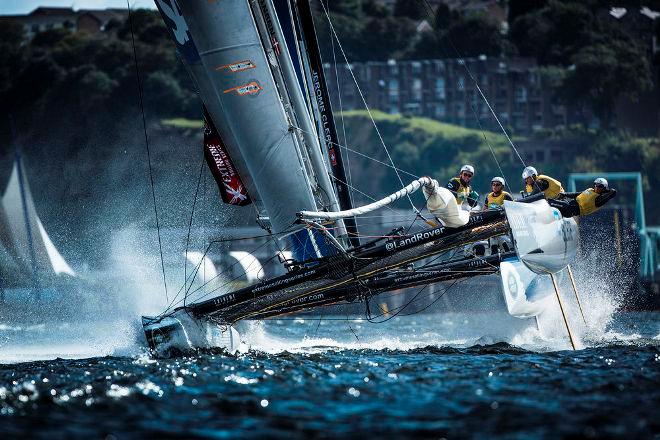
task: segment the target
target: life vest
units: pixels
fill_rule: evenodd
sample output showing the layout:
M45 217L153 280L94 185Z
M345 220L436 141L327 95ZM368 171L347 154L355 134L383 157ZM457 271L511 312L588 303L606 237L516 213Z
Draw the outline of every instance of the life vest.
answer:
M546 199L556 199L560 193L564 192L561 182L555 179L545 175L539 175L536 179L542 179L548 182L549 186L544 192Z
M599 209L596 205L596 199L599 195L592 188L588 188L576 197L576 200L579 206L580 210L580 215L587 215L592 213Z
M450 180L455 181L459 187L456 191L456 200L459 206L464 202L468 200L468 198L472 191L470 186L465 186L462 182L459 177L455 177Z
M486 197L486 204L487 208L496 208L500 206L502 206L506 196L511 194L505 191L501 191L500 195L495 197L493 192L490 192Z

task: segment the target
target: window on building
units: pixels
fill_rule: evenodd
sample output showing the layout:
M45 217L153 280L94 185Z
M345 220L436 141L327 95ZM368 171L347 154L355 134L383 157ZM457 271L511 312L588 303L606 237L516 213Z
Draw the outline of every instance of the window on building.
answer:
M527 102L527 89L525 86L519 85L521 86L516 86L515 91L515 101L519 103L522 103Z
M457 89L462 91L465 90L465 79L463 76L459 76L457 84Z
M438 118L442 118L446 116L446 107L444 103L438 103L435 107L435 117Z
M414 78L412 84L412 100L417 102L421 102L422 98L422 83L421 79L417 78Z
M387 64L388 64L389 69L389 73L392 75L398 75L399 71L397 63L395 60L388 60Z
M529 75L529 82L530 84L537 85L539 81L539 77L537 73L535 72L530 72Z
M416 61L412 61L414 62L411 62L412 74L415 75L420 75L422 71L422 66L421 62Z
M456 112L457 116L462 117L466 116L465 115L465 104L462 102L456 102L454 107Z
M469 92L470 96L470 101L471 105L475 110L478 106L478 96L476 91L471 91L473 92Z
M390 79L388 83L388 98L390 103L393 104L398 104L399 100L399 87L398 80L396 79Z
M406 103L404 106L404 112L408 114L416 115L420 115L421 113L421 107L419 103Z
M438 78L436 79L435 90L435 94L436 98L443 100L445 99L446 95L445 86L445 82L444 78Z

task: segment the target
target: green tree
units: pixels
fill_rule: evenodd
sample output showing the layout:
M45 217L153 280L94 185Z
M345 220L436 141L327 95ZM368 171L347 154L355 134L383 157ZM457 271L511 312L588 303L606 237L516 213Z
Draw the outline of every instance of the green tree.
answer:
M449 52L460 57L473 57L483 54L491 56L499 56L502 49L502 37L498 25L483 14L474 14L468 16L461 20L452 24L447 33L440 38L440 44L449 49ZM454 49L458 50L458 54L455 53Z
M362 14L362 0L322 0L326 6L329 12L333 12L339 14L350 16L356 18L361 18ZM323 12L323 7L319 6L322 14Z
M374 0L365 0L362 4L362 11L366 16L373 17L384 18L391 15L389 9L383 5L378 3Z
M570 65L572 56L580 48L589 44L592 34L600 31L598 24L593 14L588 7L581 3L565 3L554 0L549 2L544 8L534 9L529 13L519 16L511 25L510 37L522 56L537 58L539 64Z
M432 14L432 12L427 9L424 2L419 0L396 0L394 7L393 15L400 17L405 17L409 18L413 20L421 20L427 18L427 14Z
M588 105L601 121L603 128L609 129L613 120L615 106L618 99L623 96L635 101L640 93L651 89L652 83L649 64L645 54L630 41L618 40L614 39L581 48L572 58L574 66L569 70L563 85L565 101L573 100Z
M31 42L31 45L34 49L35 47L44 48L49 48L53 47L66 37L72 33L68 29L62 28L52 29L41 32L35 35Z
M436 7L435 18L435 29L440 32L447 30L453 22L459 21L461 18L460 14L456 11L451 9L446 3L441 3Z
M164 72L157 71L149 75L144 82L144 90L145 104L150 108L158 112L160 118L180 115L183 109L186 105L185 101L186 97L179 84L174 77Z
M23 59L23 52L21 49L21 45L24 36L23 25L12 21L0 21L0 92L1 92L11 87L12 79L15 74L20 70Z
M403 17L387 17L383 19L372 18L367 21L362 33L360 48L360 59L365 60L386 60L390 58L397 58L397 55L403 52L411 43L411 36L415 36L415 24L411 19Z
M508 22L512 23L520 16L530 13L534 11L542 8L548 4L548 0L508 0Z

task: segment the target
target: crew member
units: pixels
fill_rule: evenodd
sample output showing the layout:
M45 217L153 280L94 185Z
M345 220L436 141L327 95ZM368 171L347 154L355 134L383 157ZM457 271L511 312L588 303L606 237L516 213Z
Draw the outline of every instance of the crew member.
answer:
M491 179L491 187L492 191L486 197L483 209L501 209L504 203L504 200L512 201L513 199L511 195L503 189L506 184L504 178L498 176ZM491 255L496 255L501 250L506 253L513 248L509 236L502 236L492 237L487 241L491 251Z
M511 195L507 192L503 190L505 183L504 178L498 176L493 178L491 182L491 187L492 191L486 197L483 209L495 209L500 208L503 204L505 199L506 200L512 201L513 199Z
M595 212L611 199L616 196L616 191L613 187L610 190L608 182L605 178L598 178L594 180L594 184L592 188L588 188L581 192L569 193L563 193L567 200L559 201L552 201L551 206L556 207L561 212L563 217L570 217L578 215L588 215Z
M523 170L522 177L525 184L525 189L521 192L524 198L525 197L542 192L544 193L546 199L555 199L560 198L564 190L560 181L546 175L539 175L536 169L530 165Z
M458 176L451 179L447 184L447 188L452 191L456 198L457 203L460 207L466 201L470 207L476 206L479 196L477 192L471 189L470 182L474 174L474 167L466 164L461 169Z

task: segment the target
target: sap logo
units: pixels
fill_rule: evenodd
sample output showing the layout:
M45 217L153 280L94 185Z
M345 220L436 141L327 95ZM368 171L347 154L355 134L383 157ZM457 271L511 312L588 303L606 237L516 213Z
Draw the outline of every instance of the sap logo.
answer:
M552 212L553 216L556 220L560 220L562 217L558 209L554 208L552 208Z
M156 4L169 30L172 37L178 45L178 49L181 54L190 65L200 60L200 56L189 32L189 28L184 18L181 13L181 10L176 0L156 0Z
M177 0L171 0L173 7L163 2L163 0L157 0L158 5L163 13L165 15L173 22L173 26L171 28L173 34L176 40L180 45L184 45L189 40L188 31L188 27L183 16L179 13L180 9L176 1Z

